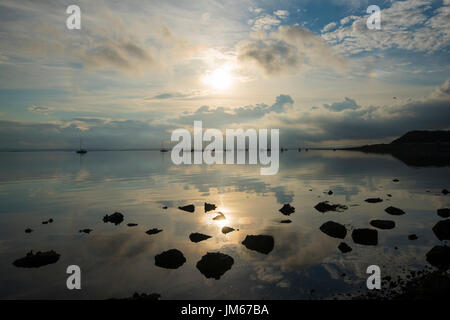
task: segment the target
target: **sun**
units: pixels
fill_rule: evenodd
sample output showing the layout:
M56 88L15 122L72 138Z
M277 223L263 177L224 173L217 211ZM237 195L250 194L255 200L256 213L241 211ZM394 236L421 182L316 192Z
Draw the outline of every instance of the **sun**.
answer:
M224 66L222 67L217 69L213 71L209 71L204 75L203 79L203 83L212 87L218 90L224 90L230 87L232 83L232 79L230 67Z

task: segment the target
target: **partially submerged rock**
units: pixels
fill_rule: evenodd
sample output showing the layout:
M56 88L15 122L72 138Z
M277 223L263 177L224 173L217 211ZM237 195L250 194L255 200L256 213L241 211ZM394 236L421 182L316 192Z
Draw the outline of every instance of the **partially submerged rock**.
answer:
M88 234L92 231L94 230L87 228L86 229L82 229L78 231L81 233L87 233Z
M367 202L370 203L378 203L384 201L380 198L369 198L364 200Z
M179 209L184 211L191 212L191 213L195 211L195 206L192 204L184 206L177 207L179 208Z
M352 249L352 248L345 243L343 242L341 242L338 247L339 250L343 253L347 253L353 250Z
M336 211L341 212L347 209L348 209L348 207L344 205L336 204L331 204L327 201L325 201L317 204L314 208L320 212L322 213L330 211Z
M199 233L191 233L189 236L190 240L195 243L197 243L201 241L207 240L207 239L211 238L211 236Z
M445 240L450 240L450 219L445 219L447 220L442 220L437 223L432 229L434 233L440 241Z
M225 220L226 218L224 214L220 212L217 213L219 214L212 219L215 220Z
M363 245L377 245L378 243L378 234L377 230L367 228L363 228L361 229L354 229L352 233L352 238L355 243Z
M282 208L278 210L283 214L286 215L289 215L295 212L295 208L293 207L289 204L284 204Z
M370 223L370 225L379 229L391 229L395 228L395 222L390 220L371 220Z
M450 217L450 209L448 208L437 209L437 214L441 217L446 218Z
M56 263L61 256L52 250L50 251L42 252L38 251L35 255L32 251L28 252L25 257L15 260L13 263L14 266L22 268L38 268L45 265L52 264Z
M446 195L450 192L446 189L443 189L442 192L445 196Z
M114 212L113 214L109 215L105 215L103 218L103 220L105 223L110 222L115 224L116 225L120 224L124 219L124 217L122 213L118 212Z
M136 223L128 223L127 226L130 227L134 227L139 225Z
M168 209L168 205L167 207L166 205L161 208L163 209Z
M231 269L231 268L234 263L234 259L230 256L219 252L213 253L209 252L202 257L200 261L197 262L196 266L199 271L207 278L213 278L219 280L222 275L227 271Z
M221 231L222 231L222 233L226 234L231 232L235 230L236 229L226 226L224 226Z
M389 206L389 207L385 209L385 213L386 212L391 215L402 215L406 213L402 210L398 208L391 206Z
M175 249L169 249L171 250L165 251L155 256L155 264L156 266L168 269L176 269L183 265L186 261L186 259L183 254L179 250Z
M411 240L417 240L418 238L419 237L415 234L410 234L409 236L408 234L408 239Z
M328 195L332 195L333 193L332 189L331 191L330 189L328 192Z
M206 202L205 201L204 208L205 213L209 211L215 210L216 209L216 205L215 204L211 204Z
M247 235L243 242L242 243L246 248L265 254L269 253L273 250L274 246L274 240L273 236L269 235Z
M293 222L291 220L287 219L285 220L281 220L280 223L287 224Z
M399 179L396 178L396 179L391 180L394 182L399 182Z
M440 245L433 247L426 255L426 259L428 263L437 268L447 270L450 266L450 247L446 246L438 246Z
M26 230L25 228L25 233L29 233L33 232L33 229L29 228L27 228Z
M153 228L148 230L147 229L146 234L151 235L159 233L163 231L162 229Z
M344 239L347 233L345 226L336 222L330 221L326 221L320 228L320 230L324 233L331 237L337 238Z

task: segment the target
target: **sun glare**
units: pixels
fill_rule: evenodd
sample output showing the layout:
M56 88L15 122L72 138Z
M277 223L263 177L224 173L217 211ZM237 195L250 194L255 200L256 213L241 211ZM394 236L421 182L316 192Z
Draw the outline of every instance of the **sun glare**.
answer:
M229 67L222 67L210 72L207 72L203 78L203 83L212 87L218 90L224 90L230 87L232 82L232 80L231 71Z

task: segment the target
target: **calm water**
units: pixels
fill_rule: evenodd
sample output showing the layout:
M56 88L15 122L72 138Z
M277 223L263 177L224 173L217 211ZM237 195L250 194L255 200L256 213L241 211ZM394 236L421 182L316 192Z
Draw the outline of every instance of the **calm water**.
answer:
M439 219L435 209L450 207L450 196L443 196L439 191L449 187L450 168L411 168L392 157L340 151L287 152L280 154L280 171L275 176L259 176L259 165L210 165L172 166L170 155L157 152L92 152L82 157L70 152L0 153L0 298L127 298L135 292L160 293L163 299L272 299L329 298L338 293L353 292L366 283L366 266L373 264L380 265L383 275L396 275L404 269L420 268L426 264L425 255L433 246L441 243L430 230ZM332 220L346 225L347 229L370 227L369 221L375 218L396 221L396 229L378 230L379 242L378 247L354 244L349 231L345 240L354 250L344 255L336 248L342 240L327 236L318 229L325 221ZM195 266L205 253L218 251L234 258L234 265L219 280L207 279ZM17 268L11 263L31 250L38 251L54 250L62 255L57 263L34 269ZM173 248L181 250L188 261L176 270L163 269L154 265L154 255ZM273 235L275 242L275 249L266 255L247 249L241 243L247 234ZM66 287L66 267L73 264L80 265L82 272L82 290L69 291ZM325 200L350 206L347 211L320 213L313 208L317 203ZM214 221L214 212L205 214L203 208L204 201L216 204L228 220ZM126 219L118 226L102 222L103 215L121 211ZM214 237L198 243L191 242L188 235L194 232L201 232ZM277 211L284 203L290 203L297 210L288 218ZM402 216L390 216L383 210L391 204L407 212ZM192 203L196 205L195 213L183 212L176 207ZM381 197L384 201L373 205L363 201L370 197ZM153 227L164 229L161 233L150 236L144 232ZM239 229L226 235L221 232L223 225ZM407 235L416 233L420 239L410 242ZM78 233L83 228L94 229L90 234ZM46 225L40 223L52 217L56 222ZM132 222L140 224L132 229L126 225ZM30 235L23 231L29 227L35 230ZM281 224L280 220L291 219L291 224ZM333 189L334 195L324 194Z

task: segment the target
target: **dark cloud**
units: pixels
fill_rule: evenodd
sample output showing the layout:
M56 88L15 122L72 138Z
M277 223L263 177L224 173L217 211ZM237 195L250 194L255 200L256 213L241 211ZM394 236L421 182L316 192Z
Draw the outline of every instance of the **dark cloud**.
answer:
M359 108L359 107L355 101L356 100L350 99L352 98L345 97L344 101L340 102L336 102L331 104L332 105L325 104L324 107L329 110L339 112L339 111L348 110L355 110Z

